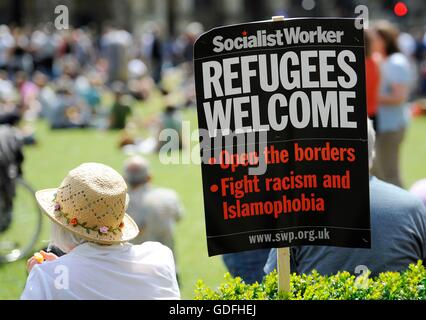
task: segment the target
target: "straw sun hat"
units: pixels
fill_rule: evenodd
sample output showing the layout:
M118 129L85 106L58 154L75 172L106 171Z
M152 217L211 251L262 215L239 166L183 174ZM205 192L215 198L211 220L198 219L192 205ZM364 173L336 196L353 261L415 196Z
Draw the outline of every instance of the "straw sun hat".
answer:
M126 183L120 174L113 169L105 165L97 163L84 163L69 172L58 188L41 190L36 192L36 198L40 206L50 219L73 233L87 240L103 244L111 244L125 242L135 238L139 232L138 226L126 212L128 200Z

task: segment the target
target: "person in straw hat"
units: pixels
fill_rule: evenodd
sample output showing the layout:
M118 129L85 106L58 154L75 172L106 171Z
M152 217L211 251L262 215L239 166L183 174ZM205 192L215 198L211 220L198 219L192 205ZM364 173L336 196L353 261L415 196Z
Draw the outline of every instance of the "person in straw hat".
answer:
M129 215L125 213L128 201L127 186L121 175L106 165L95 163L85 163L70 171L57 189L49 189L36 192L36 198L43 211L52 222L51 243L67 254L60 257L43 251L28 260L27 267L29 274L21 299L180 299L180 294L175 273L175 267L172 250L157 242L146 242L140 245L134 245L128 242L135 238L139 232L137 225Z

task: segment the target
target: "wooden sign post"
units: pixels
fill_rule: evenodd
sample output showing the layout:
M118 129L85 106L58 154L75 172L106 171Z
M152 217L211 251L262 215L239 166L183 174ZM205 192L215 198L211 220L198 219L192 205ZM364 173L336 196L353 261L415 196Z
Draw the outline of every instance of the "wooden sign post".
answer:
M290 292L290 252L289 247L277 248L277 261L278 283L278 291L284 293ZM271 21L284 21L284 16L273 16Z
M283 247L285 248L278 248L277 251L277 255L278 287L278 291L284 293L290 292L290 251L288 247Z

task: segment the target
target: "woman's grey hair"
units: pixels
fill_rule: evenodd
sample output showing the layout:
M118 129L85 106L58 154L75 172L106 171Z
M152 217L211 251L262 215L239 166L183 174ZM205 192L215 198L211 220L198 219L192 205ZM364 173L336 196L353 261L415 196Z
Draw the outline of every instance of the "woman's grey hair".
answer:
M150 175L149 164L146 159L142 157L137 155L138 156L133 156L126 160L124 166L124 177L127 183L131 186L135 186L139 184L143 184L148 182Z
M88 241L72 233L59 225L55 223L51 223L51 227L50 244L58 248L62 251L66 253L70 252L73 249L79 245Z
M367 119L368 135L368 153L369 167L370 171L372 168L375 156L375 146L376 134L374 129L372 120L371 119Z

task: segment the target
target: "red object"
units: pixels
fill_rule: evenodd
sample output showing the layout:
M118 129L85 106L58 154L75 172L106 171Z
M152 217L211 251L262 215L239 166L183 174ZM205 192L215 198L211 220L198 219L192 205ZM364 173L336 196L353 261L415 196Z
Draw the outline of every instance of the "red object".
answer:
M397 2L394 7L394 11L395 15L400 16L404 16L408 13L408 9L405 3L403 2Z
M420 103L415 103L413 107L410 109L412 110L411 113L413 117L417 117L421 116L426 115L426 109L423 107L422 107Z
M217 192L218 190L218 186L214 184L213 186L212 184L210 188L211 192Z
M373 117L376 114L378 105L378 99L380 84L380 71L378 65L371 57L367 57L365 62L366 70L366 84L367 106L367 112L369 117Z
M77 218L72 218L70 222L71 225L74 226L78 224L78 222Z
M242 36L246 37L248 33L247 31L243 31L242 34Z

